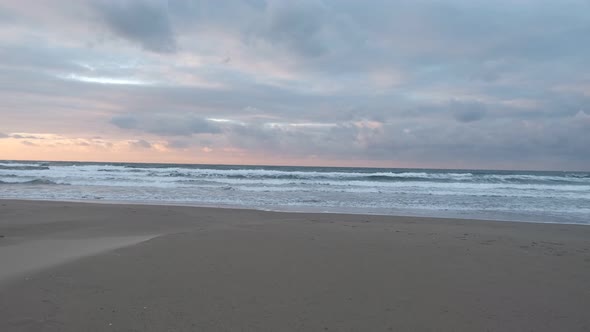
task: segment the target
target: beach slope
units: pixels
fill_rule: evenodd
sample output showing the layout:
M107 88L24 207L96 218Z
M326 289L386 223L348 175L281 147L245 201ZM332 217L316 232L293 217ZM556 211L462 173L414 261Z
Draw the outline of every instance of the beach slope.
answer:
M0 331L487 331L590 331L590 226L497 222L469 220L353 215L264 212L251 210L0 200Z

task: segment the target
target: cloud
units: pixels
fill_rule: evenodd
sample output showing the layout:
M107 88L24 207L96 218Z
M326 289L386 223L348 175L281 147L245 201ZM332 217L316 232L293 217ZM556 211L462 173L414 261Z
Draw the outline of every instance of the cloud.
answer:
M195 134L217 134L221 132L219 125L215 122L189 115L172 116L170 115L155 115L141 116L122 115L113 117L110 121L110 123L122 129L133 129L144 132L165 136L189 136Z
M120 140L126 146L138 135L156 143L144 153L169 148L179 153L206 147L216 156L238 150L247 155L273 155L288 161L315 156L332 160L403 162L409 165L464 165L470 167L516 162L512 167L588 168L587 146L589 141L590 82L585 70L590 64L590 44L584 42L590 32L588 1L572 0L566 5L553 1L464 1L307 0L299 1L127 0L120 2L91 0L76 2L56 0L34 12L27 2L5 2L0 37L0 114L3 132L20 134L23 140L34 141L22 133L49 133Z
M576 113L573 119L573 120L577 125L588 128L590 129L590 112L588 112L580 110L580 111Z
M1 132L0 133L0 139L5 138L11 137L10 136L5 134Z
M34 147L38 146L38 145L32 142L28 141L21 141L21 144L28 146L34 146Z
M485 105L475 102L463 102L455 100L451 101L449 106L452 110L454 118L458 121L463 123L478 121L484 118L487 111Z
M302 55L314 57L322 55L326 51L325 46L326 46L321 37L322 30L326 19L323 14L325 9L320 2L314 1L302 1L300 2L272 2L267 11L267 21L260 32L259 36L271 42L285 47Z
M191 146L190 142L179 140L174 140L167 142L166 146L173 149L185 149Z
M123 1L102 1L96 2L95 7L100 16L109 29L115 34L127 40L140 45L146 50L158 53L174 53L177 49L177 45L171 22L168 13L168 9L166 4L161 2L134 0L127 0Z
M111 123L118 127L122 129L132 129L137 128L138 124L138 120L134 117L129 115L120 115L113 117L110 121Z
M141 140L130 141L129 144L134 148L144 149L148 149L152 148L152 144L146 140L140 139Z
M39 140L43 140L44 138L44 137L36 135L29 135L13 134L9 136L16 139L28 139Z

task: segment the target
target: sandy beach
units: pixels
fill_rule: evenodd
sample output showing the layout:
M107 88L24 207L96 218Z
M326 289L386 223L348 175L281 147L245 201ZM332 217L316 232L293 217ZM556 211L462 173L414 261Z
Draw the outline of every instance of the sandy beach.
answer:
M498 222L469 220L355 215L285 213L230 209L0 200L0 331L586 331L590 330L590 227L575 225Z

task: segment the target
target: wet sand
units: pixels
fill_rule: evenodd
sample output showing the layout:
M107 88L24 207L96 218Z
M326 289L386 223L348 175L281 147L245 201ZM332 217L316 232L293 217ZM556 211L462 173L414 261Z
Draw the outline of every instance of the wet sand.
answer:
M425 218L326 214L282 213L249 210L154 206L94 204L0 200L0 331L487 331L590 331L590 230L589 226Z

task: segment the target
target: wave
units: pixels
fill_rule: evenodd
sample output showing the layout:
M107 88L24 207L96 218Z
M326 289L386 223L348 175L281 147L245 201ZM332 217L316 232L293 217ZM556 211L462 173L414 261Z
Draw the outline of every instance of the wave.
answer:
M319 185L325 184L354 185L396 185L396 183L437 184L477 184L546 185L550 186L557 185L590 186L590 173L582 172L538 172L480 171L410 170L323 168L275 167L200 166L196 165L112 164L72 164L58 163L20 164L2 163L0 167L0 177L6 176L2 170L11 170L10 174L17 173L26 178L40 177L60 180L66 178L74 183L87 183L108 185L115 185L112 180L116 177L116 183L124 182L129 184L138 183L144 185L164 183L185 183L189 180L231 183L236 185L257 182L261 184L290 184L288 183ZM36 172L40 170L44 173Z
M566 177L575 178L590 178L590 174L576 173L571 173L569 174L565 174Z
M483 174L461 173L438 173L416 172L378 172L372 173L350 172L311 172L264 170L226 170L204 169L197 169L193 170L168 170L164 172L160 170L153 170L147 173L147 177L176 178L180 180L189 179L213 180L217 179L254 180L266 181L271 180L285 180L304 181L308 180L351 181L390 182L424 182L447 183L501 183L524 184L551 184L590 185L590 177L578 175L574 176L567 175L561 176L550 175L508 174Z
M36 179L32 180L19 182L11 182L1 181L0 179L0 185L68 185L65 183L58 183L50 180L44 179Z
M51 169L47 166L29 165L0 165L0 170L47 170Z

